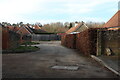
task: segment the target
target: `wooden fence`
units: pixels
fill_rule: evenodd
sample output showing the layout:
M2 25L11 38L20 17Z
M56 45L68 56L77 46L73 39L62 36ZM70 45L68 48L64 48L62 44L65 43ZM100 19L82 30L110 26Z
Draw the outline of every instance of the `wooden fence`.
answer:
M32 40L33 41L50 41L53 40L51 41L57 40L61 40L61 36L56 34L33 34L32 36L31 34Z

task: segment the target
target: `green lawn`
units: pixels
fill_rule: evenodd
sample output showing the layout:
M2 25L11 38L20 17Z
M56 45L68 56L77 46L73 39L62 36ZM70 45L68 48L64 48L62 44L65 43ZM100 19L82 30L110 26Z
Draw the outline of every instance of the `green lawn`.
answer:
M25 45L26 44L30 45L41 44L37 42L25 42L20 45Z
M19 46L19 47L11 51L16 52L30 52L39 50L41 48L39 48L35 46Z
M40 48L36 46L19 46L18 48L7 50L3 50L2 53L19 53L32 52L39 50Z
M20 46L17 48L13 50L34 50L39 48L35 46L26 46L28 47L24 46Z

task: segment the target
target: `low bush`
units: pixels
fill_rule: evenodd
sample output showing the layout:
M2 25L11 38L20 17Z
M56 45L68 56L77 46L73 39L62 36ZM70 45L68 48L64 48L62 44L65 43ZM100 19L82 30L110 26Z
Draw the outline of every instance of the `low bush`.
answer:
M25 44L30 45L41 44L37 42L25 42L20 45L27 45Z
M5 50L1 52L6 53L18 53L31 52L39 50L40 48L36 46L26 46L28 47L24 46L18 46L20 47L10 50Z

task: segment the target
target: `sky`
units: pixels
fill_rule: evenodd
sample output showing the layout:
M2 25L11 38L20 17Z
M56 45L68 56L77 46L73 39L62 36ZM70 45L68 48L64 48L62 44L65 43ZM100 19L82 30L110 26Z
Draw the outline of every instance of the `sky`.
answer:
M120 0L0 0L0 22L18 23L20 22L27 23L34 23L39 22L43 24L47 23L56 22L69 22L82 21L87 22L91 21L96 22L107 22L118 10L118 1L120 1Z

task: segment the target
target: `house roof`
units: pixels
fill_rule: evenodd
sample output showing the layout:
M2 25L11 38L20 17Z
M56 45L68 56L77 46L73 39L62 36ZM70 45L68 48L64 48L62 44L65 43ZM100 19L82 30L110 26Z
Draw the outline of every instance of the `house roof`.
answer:
M25 26L25 27L30 33L34 33L33 32L29 26Z
M120 29L120 27L116 27L118 28L109 28L106 30L116 30Z
M6 28L10 29L8 30L13 30L15 28L12 26L6 26Z
M74 32L79 28L80 28L82 24L79 23L79 24L74 27L71 28L67 31L65 32L68 34L72 32Z
M13 31L17 32L20 28L21 27L15 27L14 26Z
M33 29L41 29L38 25L34 25L36 26L33 26Z
M47 33L47 32L41 29L35 29L33 30L35 34L40 33Z
M20 27L8 26L5 27L12 31L17 32L20 28Z
M23 35L30 34L32 33L25 27L25 26L21 26L19 30L16 32Z
M82 29L81 27L84 25L87 29L88 28L83 21L82 23L80 23L74 27L71 28L65 33L69 34L73 32L77 32L75 31L79 32L77 31L81 28L80 32L81 30L82 32L83 27Z
M120 25L120 9L107 23L103 26L104 28L113 27L119 27Z

